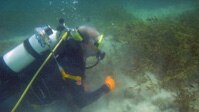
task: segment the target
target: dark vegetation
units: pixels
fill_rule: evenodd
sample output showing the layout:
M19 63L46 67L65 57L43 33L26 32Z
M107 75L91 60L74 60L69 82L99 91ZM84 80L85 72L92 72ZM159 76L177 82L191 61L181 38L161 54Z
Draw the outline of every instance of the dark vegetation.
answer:
M148 71L158 75L157 76L161 81L160 85L164 88L175 91L179 94L175 103L179 106L179 111L182 112L194 111L190 103L196 100L195 92L188 90L195 87L192 85L199 82L199 18L198 9L187 11L183 13L176 17L169 17L166 19L158 19L158 16L154 19L147 18L146 20L140 20L136 18L131 14L128 13L120 7L114 7L107 11L106 10L104 21L105 26L110 26L105 28L107 32L112 34L114 37L114 41L127 43L123 50L124 56L122 61L129 67L125 67L126 75L130 75L133 78L139 77L138 79L143 76L144 72Z

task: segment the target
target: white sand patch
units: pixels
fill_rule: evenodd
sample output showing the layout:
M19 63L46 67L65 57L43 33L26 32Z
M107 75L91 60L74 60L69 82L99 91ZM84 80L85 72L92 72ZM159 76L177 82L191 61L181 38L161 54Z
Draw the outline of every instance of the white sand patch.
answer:
M174 106L175 104L176 93L165 90L160 87L158 82L160 81L155 78L155 75L151 74L152 79L150 77L146 79L146 81L141 84L130 77L118 72L118 74L116 78L115 78L117 83L116 90L112 93L111 93L97 101L89 106L84 108L82 112L178 112L178 109ZM152 80L156 80L155 84ZM146 75L148 74L150 73L146 73Z

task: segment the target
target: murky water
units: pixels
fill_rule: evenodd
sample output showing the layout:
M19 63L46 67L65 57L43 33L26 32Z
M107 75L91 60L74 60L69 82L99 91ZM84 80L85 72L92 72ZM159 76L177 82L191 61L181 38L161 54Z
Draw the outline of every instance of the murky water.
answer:
M94 26L105 35L103 48L106 52L106 58L96 67L87 71L87 83L89 90L93 90L99 87L103 82L105 76L111 73L116 81L116 89L111 93L104 96L95 102L87 106L80 111L85 112L199 112L199 93L199 73L199 32L199 17L198 13L199 9L199 4L198 0L166 0L162 1L158 0L58 0L33 0L35 1L25 0L16 1L10 0L5 0L0 2L0 50L0 54L3 55L30 36L35 33L34 28L40 26L49 25L53 28L56 28L59 18L65 18L67 26L74 28L83 24L86 24ZM56 112L59 107L59 112L63 112L68 111L63 102L58 101L49 105L37 107L37 111L42 112ZM28 107L24 107L24 112L31 112ZM13 107L16 100L13 100L12 104L9 108ZM13 98L18 99L18 94ZM1 112L5 111L0 109Z

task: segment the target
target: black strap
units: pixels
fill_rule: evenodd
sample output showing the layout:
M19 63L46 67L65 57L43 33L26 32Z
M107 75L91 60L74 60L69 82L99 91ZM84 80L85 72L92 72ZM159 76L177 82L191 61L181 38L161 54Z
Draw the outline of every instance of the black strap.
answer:
M27 52L33 56L35 59L36 57L36 59L41 57L40 54L35 51L30 44L29 40L27 39L26 39L23 44Z

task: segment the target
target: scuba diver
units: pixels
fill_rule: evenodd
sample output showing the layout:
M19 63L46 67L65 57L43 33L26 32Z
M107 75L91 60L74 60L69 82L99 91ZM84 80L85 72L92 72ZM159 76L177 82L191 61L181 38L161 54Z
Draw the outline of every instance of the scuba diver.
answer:
M105 94L110 92L115 89L115 83L114 79L110 76L106 77L103 85L96 90L90 92L85 90L84 81L86 77L85 72L87 68L91 68L97 65L99 61L104 58L105 54L101 49L103 38L95 28L88 26L84 25L74 29L71 29L66 26L63 19L59 19L59 24L56 30L53 29L48 26L36 28L36 34L27 39L21 44L1 57L0 72L0 96L1 102L5 100L12 95L18 91L20 91L20 86L23 81L27 83L33 75L31 72L36 71L42 63L44 59L49 52L53 53L53 56L42 70L36 80L31 87L29 91L26 96L26 100L29 104L44 105L49 104L56 100L61 100L73 107L80 109L90 104L98 99ZM97 62L93 66L86 67L86 58L94 56L97 58ZM52 50L65 33L63 32L67 32L67 38L60 45L55 52Z

